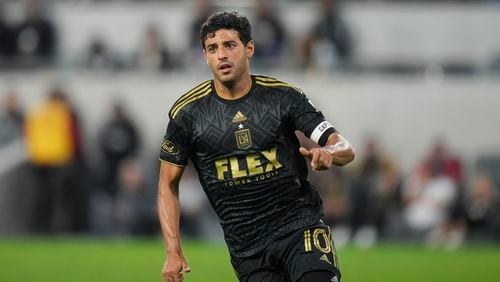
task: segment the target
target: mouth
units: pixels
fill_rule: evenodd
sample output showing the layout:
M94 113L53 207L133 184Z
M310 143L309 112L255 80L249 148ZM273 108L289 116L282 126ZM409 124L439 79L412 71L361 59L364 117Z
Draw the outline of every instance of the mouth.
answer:
M219 66L219 70L223 72L223 73L227 73L231 70L232 66L230 63L223 63Z

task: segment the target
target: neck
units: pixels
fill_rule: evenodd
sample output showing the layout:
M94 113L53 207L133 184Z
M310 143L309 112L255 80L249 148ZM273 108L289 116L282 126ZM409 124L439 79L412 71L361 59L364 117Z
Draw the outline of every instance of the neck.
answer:
M216 79L214 84L216 89L217 93L221 98L229 100L234 100L242 97L246 95L249 91L252 85L252 81L250 75L246 74L240 79L235 81L227 82L222 82Z

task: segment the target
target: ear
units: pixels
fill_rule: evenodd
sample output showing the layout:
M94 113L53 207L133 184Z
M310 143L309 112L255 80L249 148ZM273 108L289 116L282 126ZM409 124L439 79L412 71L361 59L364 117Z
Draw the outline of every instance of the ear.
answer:
M253 40L250 40L246 45L245 47L247 56L247 58L251 58L253 56L255 47L254 42Z

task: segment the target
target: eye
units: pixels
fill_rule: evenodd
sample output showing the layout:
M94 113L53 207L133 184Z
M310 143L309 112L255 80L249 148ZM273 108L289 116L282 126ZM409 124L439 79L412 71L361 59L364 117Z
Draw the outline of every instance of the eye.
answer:
M208 52L211 53L215 53L216 49L214 46L208 46L207 49Z
M233 43L228 43L227 46L228 49L231 49L235 47L235 44Z

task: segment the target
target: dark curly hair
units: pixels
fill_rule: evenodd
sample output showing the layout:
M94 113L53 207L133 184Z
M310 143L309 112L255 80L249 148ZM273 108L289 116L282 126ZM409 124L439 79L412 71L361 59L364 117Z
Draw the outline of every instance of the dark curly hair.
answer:
M220 12L212 14L201 26L200 37L202 48L205 49L204 43L208 35L213 35L217 31L221 29L232 29L237 31L240 39L243 43L245 45L252 40L251 33L251 26L248 19L244 16L235 11L231 12Z

